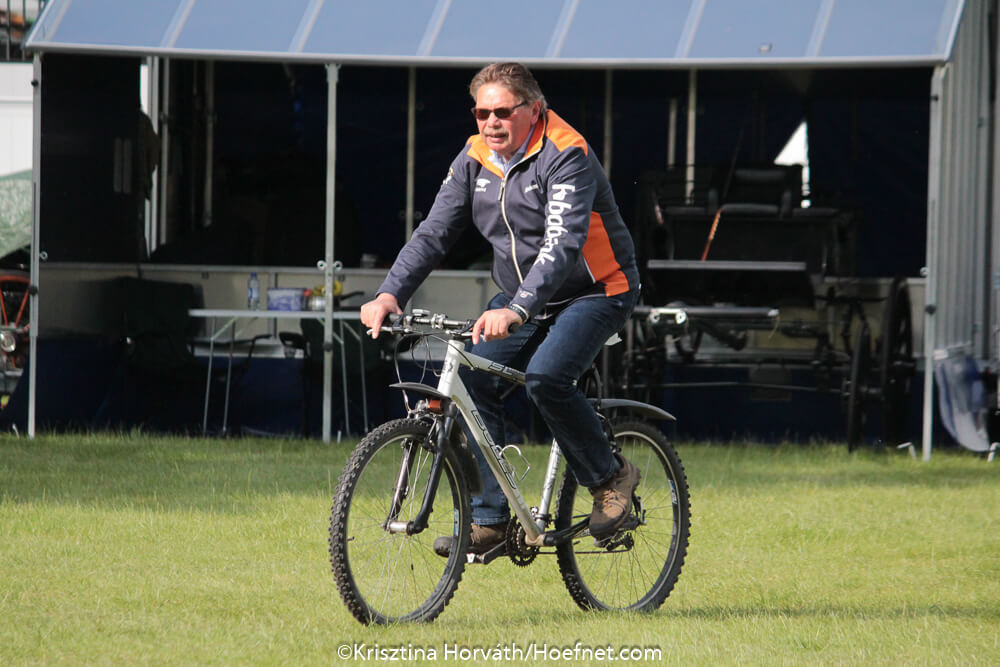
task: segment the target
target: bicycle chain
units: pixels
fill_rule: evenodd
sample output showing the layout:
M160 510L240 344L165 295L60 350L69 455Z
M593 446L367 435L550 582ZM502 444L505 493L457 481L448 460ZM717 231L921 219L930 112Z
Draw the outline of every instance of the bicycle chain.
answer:
M511 521L508 525L506 533L506 552L512 562L519 567L525 567L533 562L539 551L538 547L531 546L526 543L526 535L524 529L515 521Z

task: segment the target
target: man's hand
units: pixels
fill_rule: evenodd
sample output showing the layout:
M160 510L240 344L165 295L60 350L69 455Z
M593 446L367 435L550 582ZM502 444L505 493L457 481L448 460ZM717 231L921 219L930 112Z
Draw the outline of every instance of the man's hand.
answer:
M472 330L472 342L478 345L480 334L484 340L501 339L508 337L511 325L521 325L523 321L518 313L508 308L502 308L485 311L476 321Z
M361 306L360 313L361 322L372 331L372 338L377 338L380 332L381 326L388 314L399 314L403 312L399 306L396 297L388 293L384 292L379 294L372 300Z

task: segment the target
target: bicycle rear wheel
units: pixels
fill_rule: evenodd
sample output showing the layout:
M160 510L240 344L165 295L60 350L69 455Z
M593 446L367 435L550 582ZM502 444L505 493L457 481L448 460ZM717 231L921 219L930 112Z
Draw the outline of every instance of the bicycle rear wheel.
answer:
M365 437L353 452L339 480L331 513L329 546L332 568L341 597L355 618L364 623L384 623L433 620L449 602L462 576L469 539L471 515L466 483L454 456L450 451L446 454L427 528L420 533L388 532L385 527L388 521L406 522L413 520L421 507L427 489L433 455L432 438L435 430L430 423L409 419L403 419L384 424ZM457 536L460 545L447 559L435 554L432 548L433 539L443 535ZM399 498L394 498L394 489L402 489Z
M625 458L642 471L641 481L633 495L633 515L638 524L632 529L621 531L606 544L599 546L587 531L557 548L557 561L565 584L574 601L584 610L625 609L639 611L651 611L659 608L674 587L685 559L690 529L690 509L687 483L682 464L674 449L657 429L645 422L627 421L614 425L614 444ZM555 525L557 529L565 529L590 515L593 501L589 490L578 485L572 472L567 469L560 492Z

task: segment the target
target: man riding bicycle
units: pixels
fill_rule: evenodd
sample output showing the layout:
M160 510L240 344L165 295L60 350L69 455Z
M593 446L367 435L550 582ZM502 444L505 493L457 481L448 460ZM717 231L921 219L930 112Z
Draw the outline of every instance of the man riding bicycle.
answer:
M532 73L520 63L498 63L482 68L469 83L478 129L452 163L429 214L402 249L373 300L361 306L361 321L377 335L386 315L397 314L471 221L493 247L493 277L501 289L476 321L472 331L473 353L526 372L526 391L560 446L577 481L591 491L594 501L589 530L597 540L613 535L622 525L632 508L632 494L640 481L639 469L612 451L594 409L577 386L577 379L592 365L605 341L624 327L639 296L639 280L632 239L621 216L605 172L585 139L550 109ZM503 542L510 517L507 501L477 448L473 448L479 463L483 492L472 499L471 552L484 553ZM506 443L500 378L484 373L463 372L462 376L495 443ZM434 543L436 552L447 556L453 539L445 536Z

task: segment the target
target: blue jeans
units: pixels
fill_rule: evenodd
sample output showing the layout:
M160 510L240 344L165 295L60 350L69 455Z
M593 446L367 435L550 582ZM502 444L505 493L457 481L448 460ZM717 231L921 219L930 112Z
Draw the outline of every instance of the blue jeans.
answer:
M611 297L582 298L569 304L556 315L542 320L533 318L512 335L500 340L481 341L470 350L477 355L526 372L526 391L556 440L579 484L588 488L596 487L610 479L620 466L613 454L595 411L576 384L577 379L591 366L607 340L624 327L638 298L638 290ZM461 377L477 406L494 441L502 447L506 442L501 393L510 384L495 376L462 368ZM484 525L506 522L510 515L507 501L478 448L472 447L478 461L483 485L482 495L472 497L472 523ZM501 292L489 302L487 309L504 308L510 300Z

